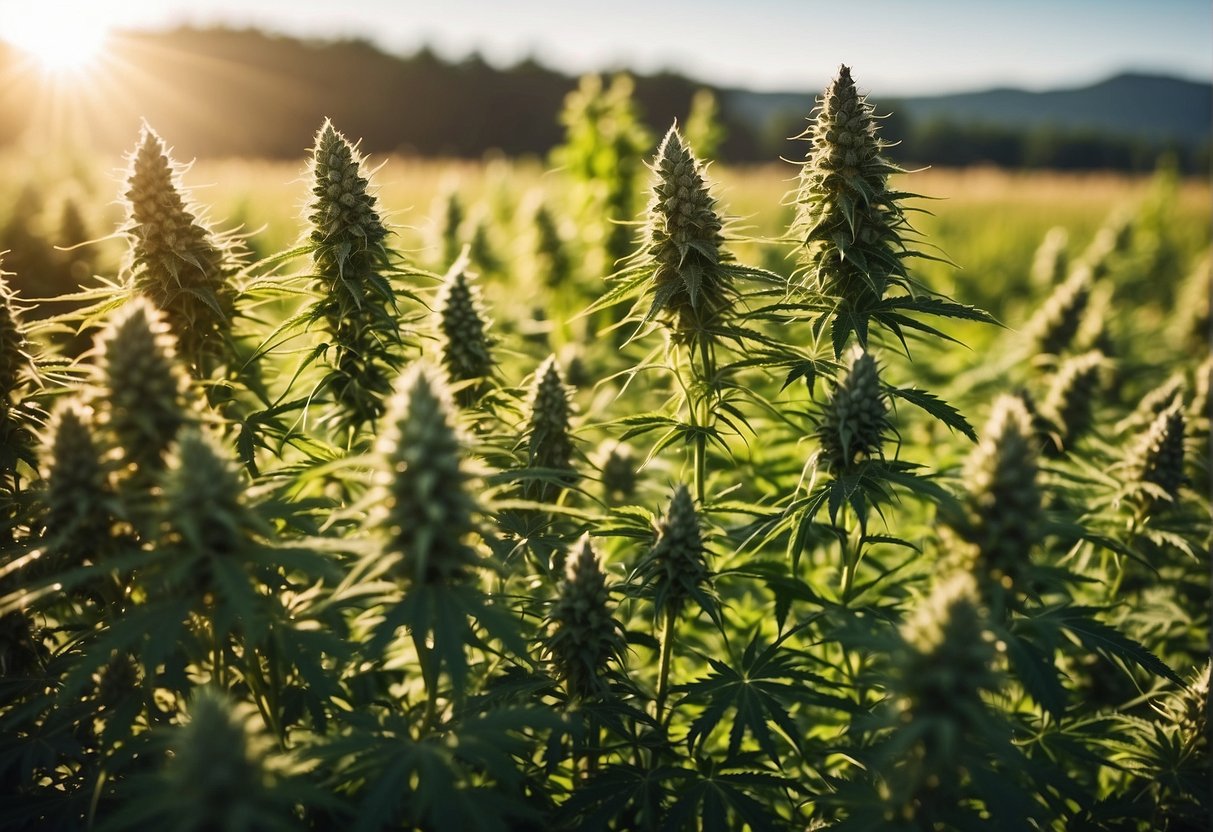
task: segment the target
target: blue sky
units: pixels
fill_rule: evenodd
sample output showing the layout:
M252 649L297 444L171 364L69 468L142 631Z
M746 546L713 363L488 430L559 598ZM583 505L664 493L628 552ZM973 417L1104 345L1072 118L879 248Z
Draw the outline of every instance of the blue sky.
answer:
M562 0L440 0L436 2L377 0L88 0L78 3L0 0L0 37L7 18L38 6L87 6L95 17L117 26L159 27L181 22L252 25L314 37L363 36L391 51L408 52L427 42L444 55L461 56L477 49L494 63L508 63L530 54L557 68L577 72L625 65L643 72L671 68L717 84L772 90L819 89L841 61L851 65L862 87L889 94L953 91L1007 85L1037 89L1084 84L1124 69L1159 71L1206 79L1213 77L1213 5L1206 0L1009 0L998 2L947 0L868 0L859 4L840 0Z

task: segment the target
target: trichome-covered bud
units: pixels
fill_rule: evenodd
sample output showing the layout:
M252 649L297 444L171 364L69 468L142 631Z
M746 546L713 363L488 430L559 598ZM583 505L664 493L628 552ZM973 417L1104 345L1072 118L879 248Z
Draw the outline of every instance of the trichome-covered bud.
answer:
M146 301L138 299L121 312L99 339L99 362L102 380L102 406L98 408L98 420L118 458L121 476L150 487L164 468L164 455L182 427L190 420L183 400L189 381L177 361L175 342L160 313Z
M566 684L570 697L579 699L588 697L605 689L603 674L610 660L619 657L625 648L621 627L611 616L609 591L599 558L587 534L573 548L566 559L565 574L559 585L556 598L548 619L550 631L547 646L558 676Z
M317 136L312 156L313 197L309 205L310 240L322 297L313 313L324 320L331 339L331 369L325 382L342 411L337 422L349 428L370 422L381 416L398 360L393 348L401 342L395 295L385 274L391 269L391 256L384 243L388 233L380 218L368 180L362 173L363 159L354 146L326 120Z
M420 363L401 376L388 415L379 450L382 461L379 504L383 511L378 523L387 535L386 552L399 558L397 575L413 585L448 584L463 581L477 564L477 553L467 540L475 530L471 475L464 468L462 444L453 424L452 409L444 383L433 369Z
M655 609L676 617L689 599L696 599L706 608L706 589L710 576L699 516L689 490L685 485L680 484L674 494L665 517L659 523L654 546L638 567L638 575L646 586L652 587Z
M734 292L727 271L721 266L730 259L723 247L722 223L703 176L703 168L674 126L670 128L658 150L654 169L656 177L645 230L645 242L640 255L641 266L653 269L648 293L653 297L645 319L657 319L669 327L675 340L685 342L700 339L732 305Z
M1034 285L1041 288L1053 288L1064 280L1069 266L1068 243L1068 233L1064 227L1053 227L1048 231L1034 255L1031 270L1031 280Z
M1108 219L1104 226L1099 229L1083 255L1083 260L1090 265L1094 281L1101 280L1109 274L1115 258L1127 251L1132 242L1133 228L1131 212L1120 212Z
M960 533L977 547L980 568L988 588L1021 589L1030 566L1030 549L1036 542L1042 514L1042 497L1037 481L1037 441L1029 412L1020 398L1007 395L999 397L965 468L965 479L968 490L967 518L961 523Z
M91 411L77 401L69 400L60 404L53 413L48 429L49 439L45 477L45 547L54 569L70 568L103 555L111 537L113 495L108 482L108 470L103 451L93 432Z
M286 828L290 817L288 805L275 805L271 787L272 779L266 765L267 743L253 731L249 706L233 706L226 697L208 688L197 688L189 708L189 722L175 730L170 746L171 752L158 779L155 793L144 796L149 816L154 811L161 819L157 826L161 828L206 830L268 828Z
M1183 373L1175 372L1162 383L1145 394L1131 413L1117 423L1113 429L1115 434L1145 430L1153 423L1158 415L1169 409L1178 402L1182 403L1187 385Z
M25 524L20 463L36 465L32 429L39 414L37 409L24 394L31 381L37 378L37 366L29 348L19 310L4 280L4 273L0 270L0 546L20 526Z
M15 403L18 391L28 370L32 367L33 361L18 308L15 302L14 294L10 291L4 278L5 273L0 271L0 410L10 407Z
M492 273L499 271L502 265L490 235L490 222L486 214L482 211L477 211L469 221L469 227L467 249L470 262L477 268L483 272Z
M881 388L877 364L874 358L857 345L852 348L848 361L848 370L842 382L837 385L832 397L825 407L822 421L816 432L821 445L821 453L828 469L836 474L848 471L858 462L878 454L891 429L885 395Z
M1096 350L1064 360L1054 377L1042 408L1044 412L1057 428L1060 444L1056 451L1072 448L1076 440L1089 430L1092 424L1097 395L1103 386L1102 375L1107 363L1104 355Z
M1194 754L1204 758L1207 766L1209 741L1208 716L1210 701L1210 673L1213 662L1206 661L1202 668L1194 672L1187 683L1177 692L1168 697L1161 709L1163 713L1179 731L1184 746L1190 748Z
M1149 504L1158 498L1172 503L1177 497L1181 486L1185 483L1184 458L1185 418L1181 401L1177 401L1167 409L1156 416L1133 454L1131 466L1136 482L1149 487L1143 496Z
M1028 415L1035 439L1033 446L1037 451L1050 452L1059 445L1056 426L1042 413L1032 393L1026 388L1018 388L1012 395L1019 399Z
M803 137L813 142L802 168L796 197L797 213L793 231L803 242L802 258L811 289L833 299L835 306L835 352L840 355L848 333L855 331L862 345L867 341L867 316L891 286L907 287L908 276L904 262L908 252L902 234L911 232L899 200L905 195L889 190L888 176L901 171L881 154L885 145L878 137L878 125L871 105L859 94L848 67L843 65L820 101L812 127Z
M974 577L966 571L958 571L935 585L934 589L901 625L900 636L907 649L902 659L900 694L912 718L935 717L972 724L975 708L981 708L981 691L991 689L996 685L992 667L995 651Z
M352 269L354 277L360 277L381 252L375 248L381 245L388 233L381 221L376 205L376 197L368 191L369 181L362 173L362 157L355 148L327 119L318 133L312 155L313 198L309 206L313 225L310 239L320 247L314 256L323 277L337 277Z
M895 676L890 682L905 741L913 743L898 754L910 792L923 795L922 803L908 799L901 811L906 815L931 812L921 804L931 804L933 798L946 800L955 793L957 772L990 727L990 717L982 696L999 687L995 666L997 650L973 574L960 570L938 582L928 596L920 602L899 629L901 648L896 655Z
M1026 328L1031 342L1038 353L1059 356L1069 348L1078 332L1090 299L1093 280L1092 268L1085 263L1079 263L1065 280L1056 286L1048 298L1029 322Z
M164 486L164 516L172 543L203 562L210 558L235 556L247 547L253 523L244 499L245 487L238 468L227 452L197 428L187 428L180 433L168 456ZM199 579L205 583L209 577L200 574Z
M161 138L145 124L137 147L131 157L125 196L130 217L125 229L132 241L132 270L135 289L162 310L186 360L195 366L204 366L207 360L223 353L233 314L233 289L229 278L234 269L230 244L216 237L197 217L182 197L178 174Z
M569 391L562 378L559 366L554 356L549 356L537 369L530 399L530 415L528 429L528 467L568 473L561 480L571 481L573 472L572 463L574 447L570 429L571 404ZM537 499L544 501L554 498L561 485L550 480L536 480L533 484Z
M455 394L461 407L471 407L484 391L484 381L490 377L494 367L490 350L492 342L487 332L489 324L481 305L479 291L467 269L467 259L459 258L446 275L436 301L436 313L440 338L441 362L451 383L470 382Z

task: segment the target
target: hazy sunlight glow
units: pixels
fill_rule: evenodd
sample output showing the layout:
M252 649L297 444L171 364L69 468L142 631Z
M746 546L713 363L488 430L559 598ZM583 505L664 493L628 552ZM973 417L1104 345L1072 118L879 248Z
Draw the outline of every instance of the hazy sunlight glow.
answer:
M0 37L27 54L48 74L83 73L101 56L108 32L106 25L85 9L74 6L67 10L52 4L41 6L27 5L11 19L6 19L0 31Z

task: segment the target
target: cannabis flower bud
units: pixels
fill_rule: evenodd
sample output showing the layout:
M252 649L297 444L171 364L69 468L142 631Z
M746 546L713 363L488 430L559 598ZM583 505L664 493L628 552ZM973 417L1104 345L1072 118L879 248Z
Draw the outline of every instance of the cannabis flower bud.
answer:
M821 445L822 455L830 471L836 473L848 471L859 461L879 453L882 445L891 429L885 395L881 389L876 360L857 345L850 351L848 371L842 382L838 384L830 401L826 406L823 420L816 432Z
M575 545L566 560L566 572L559 585L558 596L548 618L551 632L546 643L558 674L565 682L572 697L585 698L603 689L602 675L608 662L624 651L622 628L611 616L609 592L599 559L587 534Z
M474 515L476 506L471 494L471 477L464 467L461 442L453 425L449 397L440 376L425 364L416 365L400 378L380 444L383 466L380 488L383 515L380 522L388 537L388 553L399 556L399 576L415 584L457 583L465 578L477 562L476 552L466 539L475 530Z

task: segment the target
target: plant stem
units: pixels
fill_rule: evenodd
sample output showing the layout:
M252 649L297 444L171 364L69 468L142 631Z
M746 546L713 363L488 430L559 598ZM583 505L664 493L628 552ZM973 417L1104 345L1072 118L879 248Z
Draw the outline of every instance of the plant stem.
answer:
M702 336L696 339L690 350L691 383L687 386L692 425L707 430L714 422L712 415L712 402L715 391L715 361L710 340ZM694 452L694 490L697 501L701 506L705 504L707 471L707 435L700 431L695 437ZM697 353L699 364L695 361Z
M676 613L671 609L667 609L664 618L661 635L659 674L656 702L656 718L659 723L662 721L665 704L668 693L668 684L672 653L674 629L676 622Z
M841 553L843 562L843 581L841 593L841 599L843 606L847 606L851 595L857 558L852 550L849 539L850 533L846 523L847 506L843 505L840 510L839 518L842 529L842 534L840 538Z
M277 717L277 708L273 696L260 668L260 653L253 650L250 655L251 660L247 665L247 673L246 678L254 701L266 725L274 734L280 750L286 751L286 741L285 734Z

